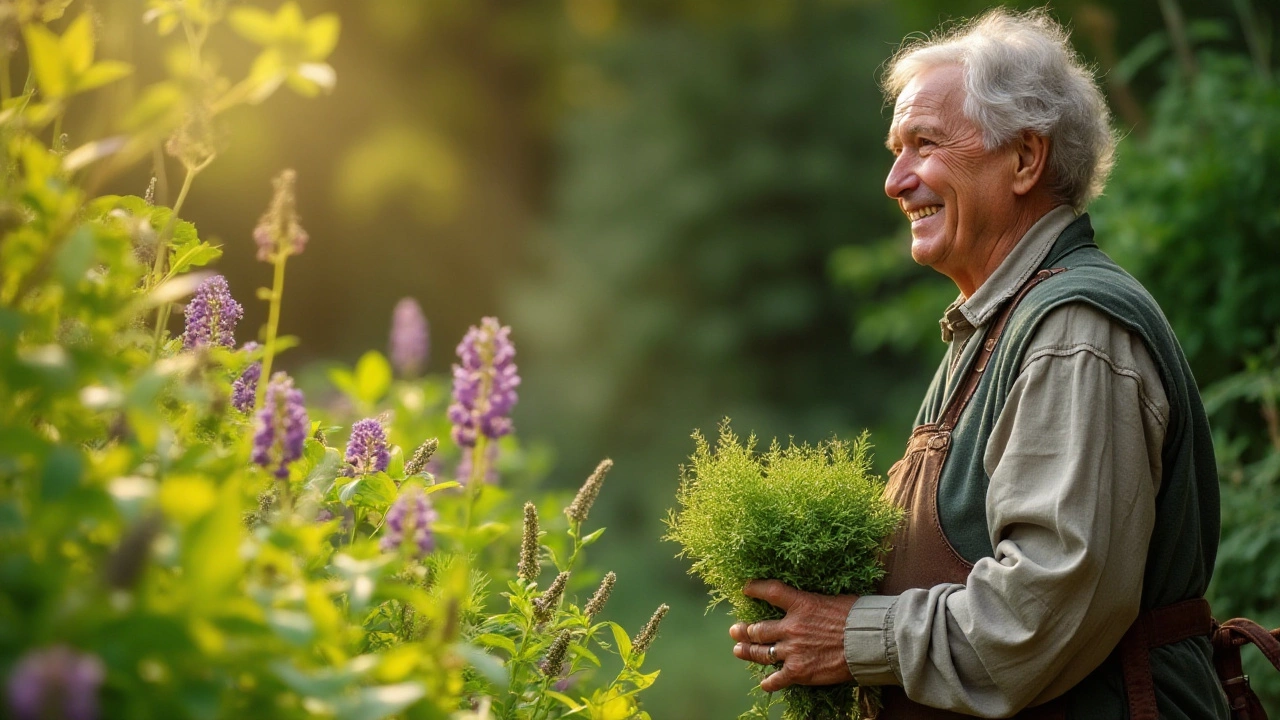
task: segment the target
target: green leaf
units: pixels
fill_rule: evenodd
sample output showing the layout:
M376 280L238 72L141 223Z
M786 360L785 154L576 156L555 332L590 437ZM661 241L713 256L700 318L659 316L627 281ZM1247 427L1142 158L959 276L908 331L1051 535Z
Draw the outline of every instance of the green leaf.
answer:
M241 572L240 544L243 534L239 484L234 481L225 481L222 487L219 500L210 514L193 524L184 539L182 561L185 582L193 606L210 611L215 610L221 605L223 595L238 582Z
M341 454L337 449L325 447L322 456L313 466L304 481L304 485L326 495L331 489L339 471L342 460Z
M426 690L420 683L408 682L390 685L362 688L351 697L345 698L334 703L335 715L344 720L381 720L402 711L426 696Z
M58 279L65 287L74 288L83 278L93 263L95 248L95 238L92 229L87 225L80 225L68 238L58 252L55 268Z
M517 651L514 641L508 637L494 633L486 633L473 638L474 643L487 647L492 647L504 650L511 656L514 657Z
M273 609L268 612L266 616L268 624L276 634L290 644L301 647L310 646L315 634L314 624L310 616L303 612L280 609Z
M461 484L456 481L447 481L445 482L439 483L423 488L423 492L428 495L447 489L461 487Z
M264 10L254 7L240 6L233 9L228 17L228 21L233 30L242 37L252 42L265 46L269 46L275 43L277 36L274 17Z
M655 671L647 674L637 674L630 678L635 687L636 692L643 690L649 687L655 682L661 671Z
M306 53L309 59L318 61L327 58L335 48L338 40L340 29L340 22L338 16L332 13L326 13L316 17L308 23L306 33Z
M249 80L254 89L250 94L249 101L254 104L260 103L272 95L284 80L289 70L278 52L269 49L262 52L255 60L249 72Z
M632 654L632 647L630 638L627 633L621 626L614 622L607 622L608 625L614 637L617 651L620 657L627 658Z
M496 687L505 688L508 683L508 672L500 660L479 648L469 645L460 643L454 646L454 650L470 665ZM514 657L514 645L511 653Z
M393 378L393 373L390 364L380 352L372 350L365 353L358 361L355 368L355 382L356 398L370 405L376 404L386 393L390 388Z
M560 702L574 711L578 711L584 707L573 699L559 692L552 690L546 690L544 694Z
M398 494L398 489L393 480L383 472L362 476L342 487L339 493L339 498L344 502L355 506L368 508L383 512L394 502Z
M103 61L95 64L76 77L72 92L82 92L94 89L113 82L130 74L134 68L127 63L116 61Z
M92 20L90 13L84 12L69 25L59 41L59 45L66 69L74 76L79 75L88 70L93 61L95 43Z
M222 251L220 247L213 246L203 242L198 241L181 246L176 246L171 249L170 276L182 273L193 267L203 266L221 257Z
M148 130L162 135L181 121L181 104L184 96L181 89L175 82L159 82L144 89L139 97L126 111L123 121L124 127L133 131Z
M40 91L48 98L62 98L67 92L68 88L66 67L57 36L44 27L37 25L31 25L22 29L28 50L31 67Z
M606 528L602 527L584 537L581 542L581 546L585 548L596 542L602 535L605 532Z
M59 500L79 485L83 467L83 460L79 451L65 445L57 445L52 450L46 460L41 485L41 498L47 502Z

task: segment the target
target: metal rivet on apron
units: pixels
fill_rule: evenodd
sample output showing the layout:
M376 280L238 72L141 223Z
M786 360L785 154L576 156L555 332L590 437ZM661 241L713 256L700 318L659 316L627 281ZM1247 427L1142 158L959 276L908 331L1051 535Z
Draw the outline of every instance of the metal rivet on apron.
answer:
M993 352L996 345L996 338L990 338L985 341L984 348L988 353Z
M950 433L944 432L931 437L929 441L929 448L937 450L941 450L947 447L949 443Z

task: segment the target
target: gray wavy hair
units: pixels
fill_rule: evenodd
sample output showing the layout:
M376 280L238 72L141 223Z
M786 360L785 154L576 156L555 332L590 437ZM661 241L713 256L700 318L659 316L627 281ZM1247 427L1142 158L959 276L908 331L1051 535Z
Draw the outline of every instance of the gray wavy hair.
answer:
M881 84L887 98L893 103L913 76L941 64L962 66L966 93L962 111L982 132L985 147L990 151L1029 130L1050 140L1047 177L1054 195L1080 212L1102 192L1114 160L1116 137L1111 128L1110 111L1092 73L1068 43L1069 33L1042 8L1021 13L998 7L954 28L906 42L889 61Z

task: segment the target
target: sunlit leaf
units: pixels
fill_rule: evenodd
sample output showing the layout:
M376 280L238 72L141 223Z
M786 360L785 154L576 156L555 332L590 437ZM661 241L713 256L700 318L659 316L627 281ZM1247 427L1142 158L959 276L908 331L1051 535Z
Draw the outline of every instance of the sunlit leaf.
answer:
M339 37L340 23L338 16L332 13L325 13L314 18L308 23L306 31L306 51L309 59L320 60L328 57L336 46Z
M79 75L88 70L93 61L95 44L92 18L89 12L85 12L72 21L60 39L59 44L66 69L73 75Z
M398 684L364 688L359 689L353 696L345 697L335 702L334 706L337 716L346 720L381 720L401 711L426 696L426 689L420 683L408 682Z
M67 73L61 47L56 36L43 26L31 25L23 29L33 74L40 91L48 98L59 98L64 96L68 89Z
M107 84L126 76L132 72L132 66L126 63L118 61L100 61L76 77L73 91L78 92L90 90Z
M242 564L238 551L243 532L241 521L240 491L237 481L229 480L223 484L213 511L192 525L185 535L182 559L185 580L193 605L208 609L215 609L222 596L234 586L240 577Z
M393 378L393 371L387 359L379 351L367 351L357 362L355 369L355 382L356 398L371 405L377 403L386 393L390 388Z
M275 18L269 13L259 8L248 6L238 6L232 10L228 17L228 21L233 30L246 39L261 45L270 46L275 42L277 35L275 24Z

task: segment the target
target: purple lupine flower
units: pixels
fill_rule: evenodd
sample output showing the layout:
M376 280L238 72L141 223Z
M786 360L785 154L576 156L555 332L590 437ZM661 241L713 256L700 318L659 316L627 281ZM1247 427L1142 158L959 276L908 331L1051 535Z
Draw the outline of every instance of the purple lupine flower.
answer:
M106 675L103 664L96 656L79 653L65 646L56 646L28 653L13 668L8 683L8 704L15 720L39 720L56 717L71 720L95 720L98 716L98 690Z
M301 227L296 209L296 197L294 188L296 172L286 168L278 177L273 180L274 192L269 206L253 231L253 237L258 247L257 259L266 262L274 262L276 254L297 255L304 250L309 238L305 230Z
M438 519L438 514L425 494L416 488L400 495L388 511L385 518L385 527L380 547L383 552L393 552L408 540L413 541L412 549L415 556L427 555L435 549L435 539L430 526ZM406 531L411 531L412 535L406 535Z
M221 346L230 348L235 346L234 332L236 325L243 316L243 307L231 296L225 276L215 275L200 283L191 300L185 307L186 328L183 337L183 349L191 349L202 346Z
M485 457L483 481L487 484L496 484L500 478L497 468L497 460L499 453L499 447L497 443L491 443L485 446L484 453ZM456 478L458 482L465 485L469 482L474 471L473 464L474 449L464 450L459 460L456 470Z
M448 410L448 417L453 424L452 437L459 446L465 448L474 447L480 434L494 440L510 433L513 429L509 414L517 400L516 387L521 383L514 360L515 350L510 340L510 326L501 326L495 317L485 317L479 327L472 326L456 349L460 362L454 365L453 401Z
M301 456L310 425L302 392L294 387L292 379L282 372L274 374L265 392L263 405L256 416L253 441L252 462L274 471L277 478L287 478L289 473L288 465Z
M362 475L385 471L389 463L390 455L387 445L386 431L381 423L375 418L365 418L353 424L344 459L355 474Z
M393 365L402 377L412 378L417 376L425 367L429 352L429 325L418 302L412 298L407 297L401 299L394 308L390 338L389 354Z
M257 387L262 373L262 363L258 361L247 366L242 373L233 383L231 401L234 408L243 413L247 413L252 410L256 399ZM257 351L259 344L251 341L245 344L241 350L247 353Z

